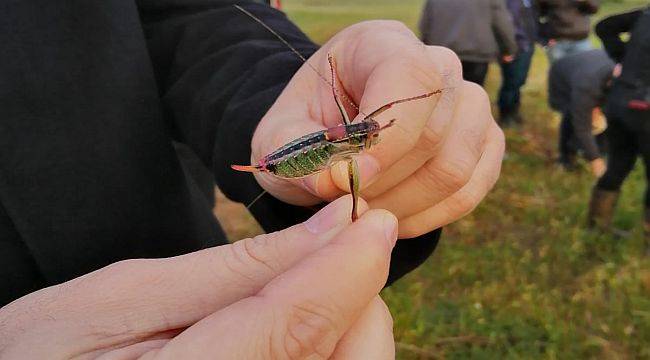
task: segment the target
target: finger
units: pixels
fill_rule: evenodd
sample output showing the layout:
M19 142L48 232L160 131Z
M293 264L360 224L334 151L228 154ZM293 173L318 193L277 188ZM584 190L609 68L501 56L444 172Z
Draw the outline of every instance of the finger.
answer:
M400 220L400 238L412 238L426 233L455 221L473 210L493 187L499 177L505 146L504 136L502 130L494 123L490 128L486 142L486 148L469 182L457 192L448 198L428 209L405 219Z
M347 64L341 71L349 69L353 72L357 84L363 84L363 88L360 106L362 113L357 116L358 121L382 106L396 100L420 95L438 90L444 91L445 80L437 70L440 66L430 59L430 50L410 34L394 31L378 34L368 34L363 38L358 50L352 59L348 59ZM395 125L381 133L381 144L373 148L372 153L379 163L381 169L387 169L411 150L416 144L438 101L440 94L431 97L398 104L375 118L381 125L390 119L396 119ZM387 47L375 44L375 42L384 42L388 44L399 44L382 56L374 55L370 65L362 64L366 61L357 61L373 51Z
M133 338L135 334L156 332L188 326L218 309L238 300L256 293L275 277L293 266L305 257L323 246L350 223L351 199L349 195L330 204L306 222L278 232L173 258L150 260L130 260L115 264L36 295L41 303L51 297L57 297L56 304L45 317L55 314L58 318L86 325L92 329L99 328L103 330L100 335L106 337L112 333L111 341L117 343L123 340ZM359 205L361 213L368 208L363 200ZM93 314L92 323L87 316ZM89 330L82 326L80 330Z
M389 191L370 201L371 208L384 208L393 212L401 219L424 210L443 200L463 187L469 180L480 158L484 148L486 132L489 125L494 122L491 115L489 100L484 90L477 85L469 82L464 82L461 92L458 106L449 132L439 153L411 176Z
M126 347L110 351L95 358L97 360L126 360L137 359L144 360L152 358L158 350L164 347L170 340L168 339L157 339L155 340L149 340L126 346Z
M255 296L247 298L217 312L191 327L174 339L161 351L161 355L168 358L232 358L234 353L239 358L306 358L313 356L328 358L332 353L338 341L357 319L381 289L386 280L391 253L397 234L397 219L385 210L372 210L339 233L334 240L271 282Z
M448 134L458 100L460 84L463 82L460 61L454 52L446 48L435 46L427 46L427 53L435 67L434 71L440 74L444 81L444 90L424 128L414 148L389 168L382 170L381 175L367 187L363 187L363 195L365 199L370 200L389 190L410 176L422 166L439 151L444 138ZM335 173L332 178L339 180Z
M430 60L430 49L422 44L409 30L394 22L386 22L387 27L378 27L378 22L371 22L364 32L352 27L359 34L355 41L346 41L347 46L335 46L334 56L338 59L341 82L352 93L352 97L361 101L360 106L362 112L354 121L359 121L374 110L389 102L399 99L428 93L442 88L445 81L436 69L447 66L437 66L435 62ZM396 125L385 131L381 145L374 148L371 155L362 155L358 157L361 187L367 187L377 176L380 170L388 168L414 147L424 126L435 106L438 95L398 105L375 119L381 123L390 118L397 118ZM326 199L340 195L341 191L349 191L345 175L335 167L332 173L325 171L308 179L304 184L310 192ZM395 45L390 47L380 46L379 41ZM371 59L363 57L375 51ZM329 111L323 112L334 113L332 104ZM326 126L333 126L337 123L327 123ZM334 101L321 101L326 104Z
M375 359L379 360L384 359L395 359L395 346L393 334L393 323L391 315L386 305L378 295L368 306L359 318L340 340L331 359Z

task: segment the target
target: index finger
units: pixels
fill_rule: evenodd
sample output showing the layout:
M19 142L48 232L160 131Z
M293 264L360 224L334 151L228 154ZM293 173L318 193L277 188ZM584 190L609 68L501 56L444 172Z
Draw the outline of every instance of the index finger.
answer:
M453 86L452 79L456 69L454 57L448 56L445 51L434 51L419 41L410 30L400 23L389 21L373 21L354 26L363 29L357 31L357 42L350 42L349 46L335 45L332 51L339 60L339 74L342 84L353 99L360 102L360 112L354 121L358 122L371 117L382 126L387 125L392 119L396 120L393 126L380 133L381 142L369 151L358 156L361 188L367 188L377 177L377 173L385 174L394 165L413 153L427 126L439 133L444 131L447 121L446 116L438 119L439 124L429 124L442 94ZM315 179L316 193L336 195L331 189L348 190L347 172L343 171L343 166L336 166L329 172ZM434 137L427 142L434 146L439 137ZM426 155L433 153L433 149L427 149ZM415 162L425 160L413 158ZM384 110L376 114L377 109ZM394 102L409 99L399 103Z
M360 113L354 121L360 121L383 106L402 99L415 98L410 101L396 104L372 118L384 126L392 119L396 119L395 125L381 133L381 143L371 150L372 155L377 159L382 169L386 169L401 158L415 146L437 103L440 93L445 87L445 80L439 69L444 67L437 64L431 59L426 46L416 38L414 34L401 23L384 21L360 24L369 28L360 35L352 51L342 51L339 69L341 80L352 96L360 98ZM417 98L427 94L433 96Z

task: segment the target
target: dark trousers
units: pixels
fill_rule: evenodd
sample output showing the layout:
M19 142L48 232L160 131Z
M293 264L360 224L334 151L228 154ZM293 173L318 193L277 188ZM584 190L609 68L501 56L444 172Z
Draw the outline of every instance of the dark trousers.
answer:
M502 115L514 112L518 110L520 102L520 89L526 82L534 52L534 47L529 50L519 52L513 62L509 63L500 62L502 74L502 84L499 93L498 103L500 111Z
M578 150L575 139L574 135L574 131L571 119L570 113L564 113L560 124L559 133L559 153L560 161L566 163L572 162L576 155Z
M574 128L572 122L572 118L570 113L564 113L560 124L559 135L559 147L560 161L566 163L572 162L580 148L580 147L576 138ZM607 154L609 150L609 142L605 131L605 133L600 134L595 137L599 150L601 154Z
M462 65L463 77L464 80L476 83L477 84L483 86L487 74L488 68L488 62L479 62L461 61Z
M598 180L597 187L600 189L610 191L618 191L626 178L632 170L639 154L643 159L646 171L646 181L650 184L650 147L650 111L635 111L626 109L619 114L608 114L608 126L607 135L609 143L610 151L608 159L608 168L605 174ZM650 193L646 189L645 200L645 204L646 208L650 208Z

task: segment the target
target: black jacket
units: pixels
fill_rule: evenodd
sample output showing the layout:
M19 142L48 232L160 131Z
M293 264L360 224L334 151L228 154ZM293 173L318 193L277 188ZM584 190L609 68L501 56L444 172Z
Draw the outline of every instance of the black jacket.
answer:
M538 0L539 14L543 20L540 29L540 35L542 39L569 40L580 40L588 37L590 30L590 20L589 15L595 14L598 10L600 4L600 0Z
M580 147L584 152L585 157L590 161L600 157L599 149L592 132L592 109L604 105L606 97L607 83L611 80L614 64L603 50L597 49L582 52L564 57L553 64L549 72L548 89L548 95L549 103L553 109L569 115Z
M171 140L188 145L215 176L221 189L231 198L247 203L262 191L251 175L232 172L228 164L249 162L251 137L256 125L302 63L262 27L233 8L231 0L72 0L66 1L34 0L30 1L3 1L0 5L0 223L0 305L36 289L67 280L122 259L171 256L226 242L211 214L210 206L194 181L181 168ZM307 218L314 210L293 207L265 195L251 210L267 231L277 230ZM435 249L439 231L399 243L394 251L391 281L417 266ZM239 0L308 56L318 48L281 13L263 5Z
M597 35L601 38L608 53L615 61L622 64L622 74L614 81L610 103L617 101L622 108L631 100L642 100L650 103L650 7L608 17L597 24L596 29ZM626 43L621 40L620 34L630 32L630 40Z

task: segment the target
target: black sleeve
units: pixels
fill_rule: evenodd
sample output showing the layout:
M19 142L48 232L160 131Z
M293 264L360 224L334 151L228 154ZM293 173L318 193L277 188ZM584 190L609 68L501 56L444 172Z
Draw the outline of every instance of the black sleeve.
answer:
M597 13L600 5L600 1L598 0L576 0L575 2L579 11L584 14L589 14L589 15Z
M608 54L615 62L619 63L623 60L625 53L625 42L621 39L620 34L631 31L634 25L642 13L641 9L634 11L611 16L604 19L597 24L595 28L596 33L603 43L603 45Z
M236 3L258 16L286 39L308 58L318 49L284 14L267 6L248 1L204 0L140 0L138 4L161 94L175 139L190 146L213 171L220 189L231 199L247 204L262 193L262 189L250 174L234 172L229 165L250 163L252 135L259 121L275 101L302 62L269 32L232 6ZM252 213L267 232L277 231L305 220L315 212L317 208L303 208L284 203L267 194L263 196L251 208ZM435 248L441 231L436 231L414 239L405 240L395 247L389 281L394 281L423 262Z

